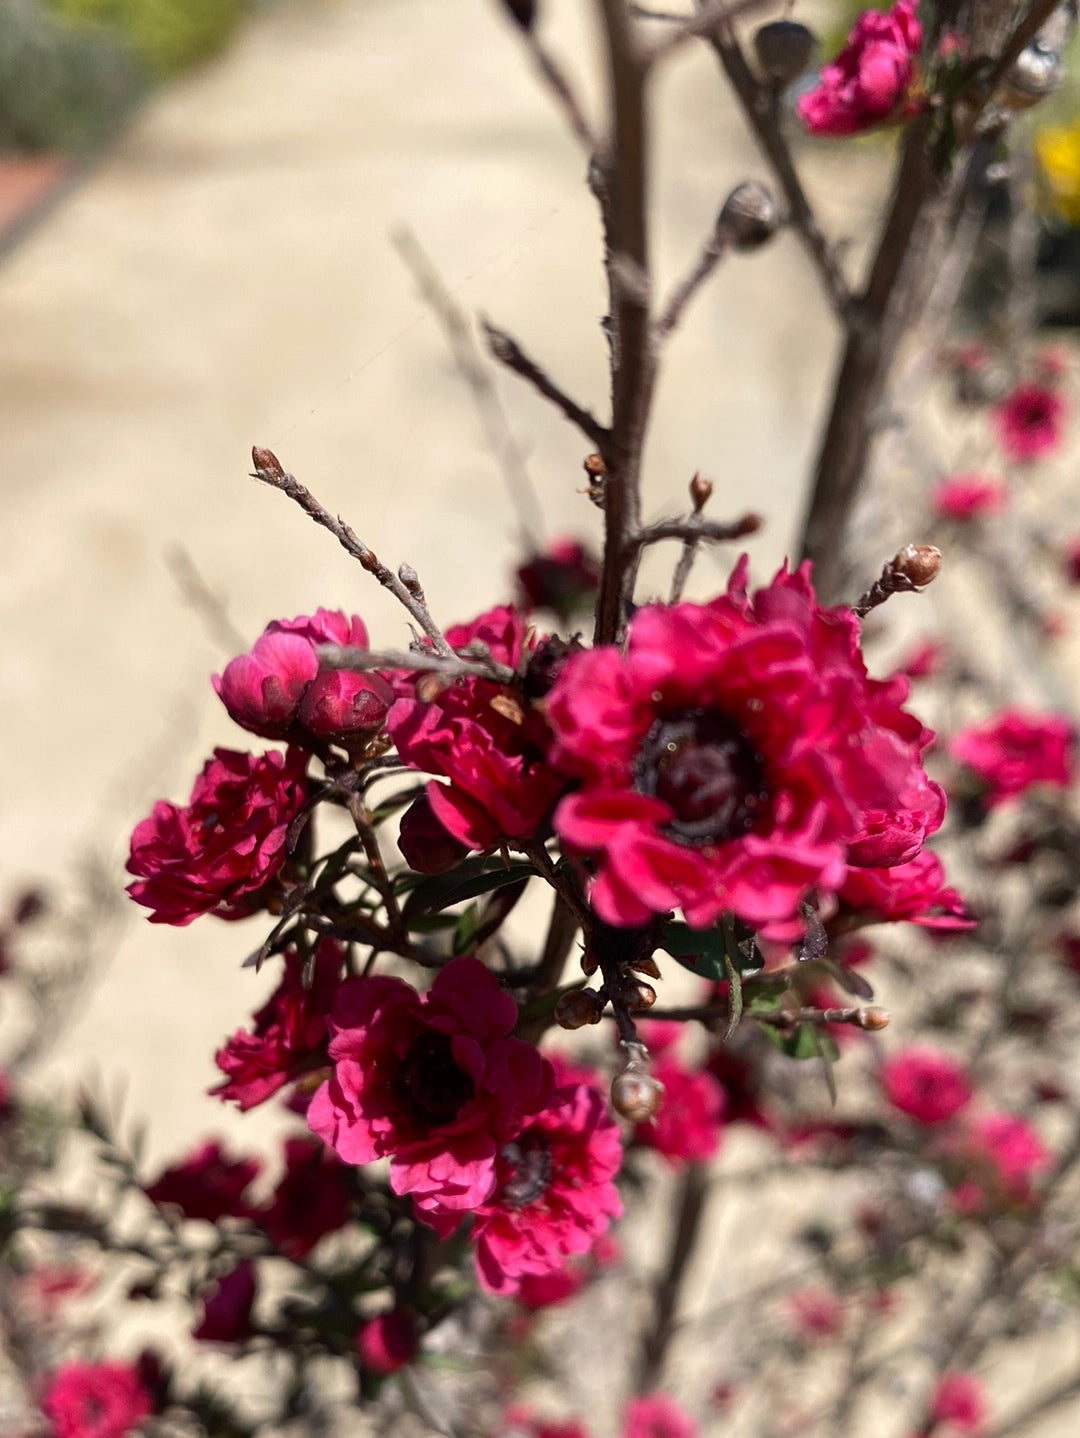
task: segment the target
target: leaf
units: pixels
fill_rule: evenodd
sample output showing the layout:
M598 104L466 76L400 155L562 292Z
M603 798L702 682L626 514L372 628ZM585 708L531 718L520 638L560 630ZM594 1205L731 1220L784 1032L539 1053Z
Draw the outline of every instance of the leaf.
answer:
M467 953L471 951L476 933L480 926L480 908L476 902L471 902L458 918L455 927L452 942L452 950L455 955Z
M874 997L874 990L867 980L860 974L832 960L823 959L820 966L830 974L839 986L846 992L864 1001L872 1001Z
M837 1101L837 1091L833 1065L839 1056L839 1050L834 1038L815 1024L809 1024L803 1027L810 1033L814 1050L821 1059L823 1074L830 1097L831 1104L835 1108Z
M421 915L428 915L491 892L502 887L534 876L535 868L525 860L504 865L500 859L482 858L466 860L447 874L425 878L414 887L403 908L403 914L407 921Z
M828 949L828 937L819 917L810 904L803 902L798 906L805 925L805 931L802 939L796 947L795 957L800 963L824 958Z
M729 987L728 993L729 1013L728 1021L724 1035L725 1041L730 1038L738 1026L743 1012L743 1003L742 980L740 974L732 962L729 950L725 949L724 959Z
M691 972L710 981L718 982L729 978L729 969L733 969L739 976L759 971L762 965L756 946L756 933L736 919L722 919L715 927L705 930L692 929L685 923L672 921L665 926L658 946Z

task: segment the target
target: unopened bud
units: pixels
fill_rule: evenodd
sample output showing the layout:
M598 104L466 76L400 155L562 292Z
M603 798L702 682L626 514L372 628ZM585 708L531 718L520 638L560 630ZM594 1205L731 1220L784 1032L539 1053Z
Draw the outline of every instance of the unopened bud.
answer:
M794 21L782 20L761 25L754 34L753 43L759 66L764 77L781 88L786 87L803 74L809 65L816 41L813 32L804 25Z
M1062 78L1062 64L1058 54L1035 43L1026 47L1010 67L999 95L1000 101L1014 111L1025 110L1040 102L1056 90Z
M655 990L650 984L627 977L620 986L620 999L623 1006L629 1013L638 1013L646 1011L655 1004L657 995Z
M873 1006L860 1010L856 1025L864 1031L875 1032L885 1029L890 1024L890 1016L886 1010L880 1007Z
M606 477L607 469L604 461L599 453L593 453L588 455L584 461L584 469L590 483L596 483L601 481Z
M736 250L749 251L758 248L772 238L779 226L779 210L772 192L758 181L747 181L737 186L725 200L718 221L718 229L725 233Z
M599 966L599 959L592 950L585 948L582 953L580 959L581 968L586 977L590 976L598 970Z
M711 496L714 488L712 482L695 473L689 485L689 491L695 515L701 513Z
M531 30L535 22L537 10L536 0L503 0L504 6L510 17L521 29L527 32Z
M561 995L555 1006L554 1015L557 1025L568 1030L575 1030L585 1026L599 1023L605 1006L605 1000L594 990L577 989L569 991Z
M647 1073L637 1069L629 1069L615 1077L611 1086L611 1105L617 1113L635 1123L645 1122L654 1117L659 1110L664 1090L664 1085Z
M398 576L401 582L412 596L424 601L424 593L417 572L409 565L404 563L399 566Z
M896 573L903 576L916 588L921 589L930 584L937 576L941 569L942 555L940 549L931 545L919 545L909 544L897 553L892 562L892 567Z
M252 459L256 472L260 475L264 474L273 479L280 479L284 477L285 471L274 453L268 449L255 446L252 450Z

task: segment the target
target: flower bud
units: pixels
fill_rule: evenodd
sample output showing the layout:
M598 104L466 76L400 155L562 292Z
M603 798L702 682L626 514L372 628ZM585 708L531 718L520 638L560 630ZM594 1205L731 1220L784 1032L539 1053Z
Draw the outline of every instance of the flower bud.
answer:
M398 838L398 846L407 863L415 872L431 876L446 873L462 861L468 852L465 846L450 834L435 816L428 798L426 794L418 797L402 816Z
M261 475L265 473L273 479L280 479L284 477L285 471L274 453L268 449L255 446L252 450L252 460L257 473Z
M772 192L759 181L747 181L739 185L729 194L722 207L718 221L718 229L725 233L736 250L745 252L758 248L772 238L779 224L779 210Z
M700 514L711 497L714 489L712 482L695 473L690 483L689 490L691 500L695 514Z
M892 562L892 567L896 573L903 576L916 588L921 589L930 584L937 576L940 570L942 559L941 550L934 546L909 544L897 553Z
M655 1004L657 995L655 989L648 983L636 980L628 976L623 981L620 987L620 1000L624 1008L631 1013L638 1013L646 1011Z
M308 732L331 740L374 733L381 729L394 696L392 688L380 674L343 670L321 670L307 687L299 706L298 717L300 723Z
M661 970L655 959L650 955L645 955L628 961L626 966L653 979L661 979Z
M569 991L561 995L555 1006L554 1015L557 1025L568 1030L575 1030L588 1025L599 1023L605 1006L605 1000L594 990L577 989Z
M887 1011L881 1007L873 1006L861 1010L856 1026L865 1031L874 1032L881 1031L889 1025L890 1017Z
M790 84L806 71L809 65L817 38L808 27L795 21L782 20L761 25L755 32L753 42L759 66L765 79L782 88Z
M636 1068L630 1068L615 1077L611 1086L611 1103L615 1111L623 1117L635 1123L646 1122L655 1116L660 1107L665 1086L647 1073Z
M1026 110L1044 99L1057 89L1062 77L1062 65L1059 55L1034 43L1025 48L1010 67L999 95L1000 101L1014 111Z

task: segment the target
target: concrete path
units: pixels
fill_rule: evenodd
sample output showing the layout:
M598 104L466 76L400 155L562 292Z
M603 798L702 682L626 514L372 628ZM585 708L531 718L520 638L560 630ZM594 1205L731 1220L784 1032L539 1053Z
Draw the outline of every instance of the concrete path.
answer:
M451 623L505 597L514 527L499 476L441 337L387 239L397 222L413 227L461 303L506 325L583 402L606 411L598 228L579 153L492 0L311 0L261 17L219 63L160 95L92 178L0 270L0 484L3 488L0 679L5 697L0 823L8 889L20 878L51 877L62 888L88 848L106 855L119 886L127 832L158 795L181 799L212 744L244 742L213 698L207 678L228 656L184 603L164 556L182 546L251 639L270 618L341 605L366 615L378 643L403 642L402 616L346 555L278 496L245 479L251 443L267 445L388 561L417 567L438 616ZM672 345L649 455L648 512L674 512L695 468L717 481L715 515L761 509L771 524L754 548L764 573L789 543L834 336L797 243L786 236L762 255L725 264ZM258 937L208 919L187 930L152 928L133 912L102 981L60 1057L60 1072L133 1073L132 1107L149 1113L155 1152L231 1117L205 1097L214 1045L248 1016L267 984L238 966ZM664 289L688 267L729 188L763 169L722 91L708 53L681 56L658 90L657 252ZM498 381L517 433L527 442L552 531L599 535L599 515L580 494L582 441L515 379ZM552 42L587 89L595 87L585 5L552 3ZM846 189L850 153L817 151L812 178L833 215ZM848 209L843 223L858 235L868 212Z

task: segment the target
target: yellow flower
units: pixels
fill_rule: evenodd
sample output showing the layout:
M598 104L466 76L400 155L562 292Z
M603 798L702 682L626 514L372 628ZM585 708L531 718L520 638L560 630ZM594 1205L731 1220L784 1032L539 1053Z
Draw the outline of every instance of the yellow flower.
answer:
M1035 152L1045 184L1051 206L1068 224L1080 227L1080 121L1070 127L1050 127L1039 132L1035 139Z

